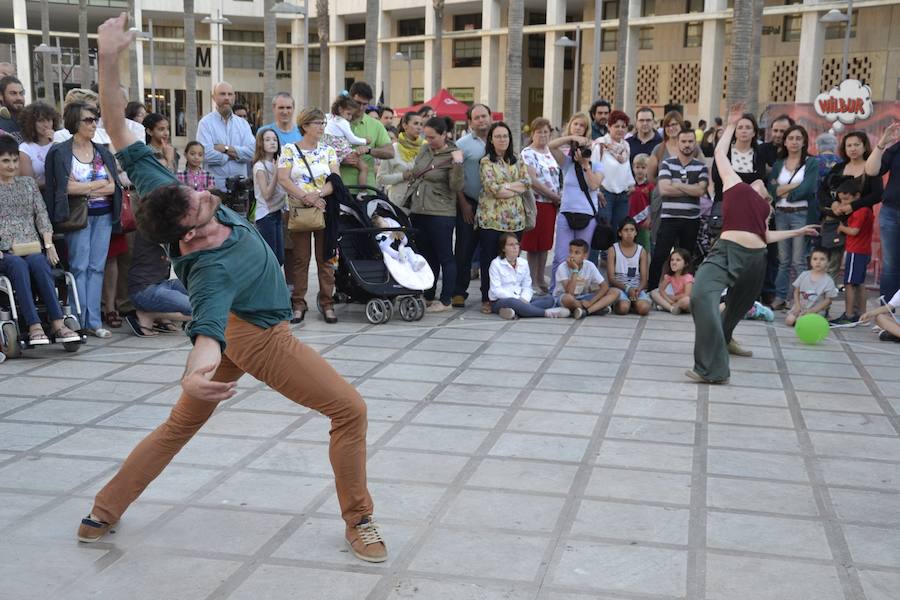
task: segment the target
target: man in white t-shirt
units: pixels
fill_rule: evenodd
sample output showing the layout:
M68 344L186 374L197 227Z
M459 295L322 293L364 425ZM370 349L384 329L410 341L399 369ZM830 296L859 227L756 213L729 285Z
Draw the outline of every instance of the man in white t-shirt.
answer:
M884 329L879 335L879 340L900 343L900 321L895 311L900 307L900 290L890 299L890 301L876 309L866 312L859 319L859 323L868 322L874 319L876 325Z

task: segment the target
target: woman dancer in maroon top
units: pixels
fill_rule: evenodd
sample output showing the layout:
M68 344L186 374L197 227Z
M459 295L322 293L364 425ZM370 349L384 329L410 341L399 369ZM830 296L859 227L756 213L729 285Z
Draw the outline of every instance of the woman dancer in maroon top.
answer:
M692 316L695 324L694 368L685 372L686 376L699 383L727 383L730 375L728 355L751 356L752 352L742 349L732 338L733 330L753 304L760 292L765 274L767 244L784 239L807 235L818 235L817 226L807 226L796 230L768 231L767 223L772 214L771 201L763 181L758 180L749 185L743 182L730 163L727 156L736 125L744 112L743 105L735 105L730 111L727 128L715 149L715 161L723 183L723 230L718 241L697 272L691 295ZM727 288L728 293L725 311L720 315L719 307L721 292Z

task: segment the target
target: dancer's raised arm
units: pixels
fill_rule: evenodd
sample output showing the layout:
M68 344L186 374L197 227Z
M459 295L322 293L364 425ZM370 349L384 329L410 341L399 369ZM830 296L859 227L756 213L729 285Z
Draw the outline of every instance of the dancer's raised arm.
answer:
M741 182L741 178L736 173L728 157L728 154L737 124L745 112L743 104L738 103L731 107L728 117L727 125L720 140L715 147L714 156L716 166L723 183L723 192L736 184Z
M128 128L125 121L125 112L126 100L121 92L119 70L119 61L121 54L133 44L136 33L127 29L127 15L123 12L117 17L106 20L98 29L98 67L100 106L104 127L110 138L111 145L118 150L122 150L138 140Z

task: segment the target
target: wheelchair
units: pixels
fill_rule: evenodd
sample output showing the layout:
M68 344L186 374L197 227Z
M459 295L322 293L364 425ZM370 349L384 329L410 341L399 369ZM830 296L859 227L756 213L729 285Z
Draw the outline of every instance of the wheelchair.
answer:
M32 348L25 340L28 325L21 321L15 302L14 291L11 280L6 275L0 275L0 351L9 358L15 358L21 356L23 350ZM78 332L82 329L78 319L81 311L74 277L71 273L55 267L51 271L57 290L57 294L62 308L64 325L73 331ZM47 308L36 295L34 299L41 322L48 334L51 344L57 343L49 329L49 318ZM80 341L61 342L66 352L77 352L81 345L88 339L84 333L80 333ZM74 302L74 312L68 302Z

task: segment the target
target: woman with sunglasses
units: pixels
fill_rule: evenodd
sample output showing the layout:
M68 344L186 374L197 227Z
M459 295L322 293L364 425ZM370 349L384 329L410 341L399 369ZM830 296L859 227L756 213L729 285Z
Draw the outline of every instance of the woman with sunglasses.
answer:
M109 338L112 332L102 327L101 296L104 273L111 234L120 232L120 215L122 202L121 185L118 180L116 162L106 147L92 141L98 125L98 114L94 106L81 102L72 102L65 107L63 118L64 126L72 135L70 139L51 148L46 159L46 183L44 196L51 222L60 224L69 218L69 197L87 196L88 211L87 224L83 229L66 233L69 269L74 276L82 309L81 324L86 333L102 338Z

